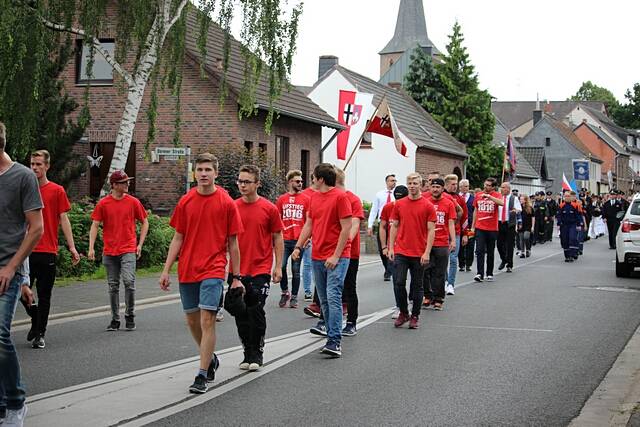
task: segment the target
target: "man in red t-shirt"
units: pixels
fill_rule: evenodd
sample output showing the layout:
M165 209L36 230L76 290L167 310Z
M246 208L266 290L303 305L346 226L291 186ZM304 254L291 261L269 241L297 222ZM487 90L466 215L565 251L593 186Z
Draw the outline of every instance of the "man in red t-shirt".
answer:
M396 202L391 217L392 224L389 245L387 249L388 258L394 263L394 292L400 312L394 324L395 327L399 327L408 322L411 329L419 328L419 317L424 295L422 283L425 266L429 264L431 251L435 236L436 211L431 203L422 197L421 190L422 177L417 173L411 173L407 177L408 196ZM411 274L410 295L412 302L412 313L409 317L407 298L406 283L408 270Z
M353 193L345 189L345 173L343 170L336 168L336 187L346 192L351 207L352 213L351 226L349 236L351 247L347 272L344 281L343 298L346 302L347 308L347 315L346 324L342 331L342 336L353 336L357 334L356 326L358 315L358 304L359 304L356 287L358 268L359 268L360 248L360 225L362 220L364 220L364 213L361 199Z
M30 286L36 285L39 304L28 306L21 300L31 318L31 328L27 336L28 341L33 340L32 347L39 349L46 348L44 339L49 316L52 291L55 282L58 247L58 228L61 227L71 255L73 266L79 262L80 256L75 248L71 225L67 215L71 206L63 187L48 180L47 175L50 165L50 153L46 150L39 150L32 153L30 162L31 168L38 179L40 193L44 206L42 213L43 217L44 233L29 257L30 273Z
M475 235L476 245L477 267L477 275L473 278L477 282L481 282L486 279L488 281L493 281L494 254L496 241L498 233L498 206L503 206L504 203L501 194L495 191L497 180L492 177L485 179L483 191L476 193L473 204L475 209L471 231ZM485 275L485 254L487 259L486 270L486 278Z
M97 203L91 216L92 222L89 235L89 243L88 256L89 260L95 260L95 253L94 248L100 224L103 224L103 256L102 261L107 273L112 319L107 328L108 331L116 331L120 327L119 304L119 296L120 278L122 278L125 290L125 328L129 331L135 330L136 326L134 321L136 260L141 256L141 252L149 227L147 213L138 199L128 194L130 179L123 170L115 170L110 177L111 192ZM141 223L139 240L136 244L136 221Z
M253 165L244 165L239 170L237 184L242 197L235 200L243 225L244 231L238 235L241 260L240 269L241 281L245 288L244 298L247 310L241 314L235 314L236 327L244 349L244 358L240 365L240 369L255 371L263 364L264 338L266 331L266 317L264 308L269 291L271 278L275 284L281 281L284 249L283 236L283 225L278 208L268 200L258 195L257 190L260 185L260 169Z
M445 184L445 191L442 195L447 195L451 197L456 204L461 210L463 214L456 216L455 228L456 238L456 249L450 252L449 259L449 266L446 278L445 294L450 295L454 295L456 290L454 290L458 266L458 256L462 246L467 245L468 237L466 236L468 225L468 213L466 201L458 192L458 176L454 174L446 175L444 180Z
M284 253L282 265L282 278L280 281L280 285L282 293L279 303L279 307L283 308L289 303L290 308L298 308L298 303L297 299L300 283L300 275L301 259L291 261L292 279L291 293L288 288L287 262L294 248L306 220L306 215L310 201L308 196L302 194L302 183L303 185L302 172L299 170L292 170L287 173L288 192L279 197L276 202L276 206L280 214L284 228L283 234L284 238Z
M232 279L231 288L243 288L240 275L241 260L237 235L244 230L236 205L225 190L215 185L215 179L218 175L218 159L210 153L201 153L195 159L195 177L198 186L180 198L169 223L175 230L159 282L161 289L168 292L170 284L170 270L179 255L178 272L179 292L188 327L198 346L200 355L199 369L194 382L188 390L193 393L205 393L208 389L207 383L214 380L219 361L215 353L216 335L216 314L220 307L223 292L228 249L231 265Z
M394 189L393 195L395 200L384 206L380 215L379 236L381 243L381 247L383 255L388 258L388 252L391 223L391 215L395 206L395 202L407 196L408 194L408 190L406 186L402 185L397 185ZM400 312L397 305L391 317L393 319L397 319ZM393 266L393 262L389 261L388 268L391 273L391 277L393 277L394 271Z
M430 193L425 194L425 198L434 206L436 213L435 235L432 249L430 255L430 263L425 269L423 283L425 296L423 305L428 306L432 304L434 309L438 310L442 310L445 296L445 278L450 252L455 251L456 247L455 225L456 215L455 202L443 196L445 182L440 178L433 178L430 184Z
M320 321L310 332L328 337L322 352L334 357L341 357L342 305L342 294L345 276L349 265L350 247L349 235L352 227L352 212L348 197L344 191L336 188L336 170L331 164L323 163L315 167L313 174L317 184L318 192L312 197L305 225L292 255L294 259L300 258L301 246L313 235L312 263L316 287L324 319Z

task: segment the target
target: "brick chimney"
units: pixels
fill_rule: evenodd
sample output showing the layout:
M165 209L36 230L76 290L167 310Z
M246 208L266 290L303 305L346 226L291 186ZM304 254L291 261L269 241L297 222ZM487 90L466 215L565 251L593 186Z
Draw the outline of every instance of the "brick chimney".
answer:
M337 56L329 55L323 55L319 57L318 74L318 80L330 69L334 66L339 64L339 59Z

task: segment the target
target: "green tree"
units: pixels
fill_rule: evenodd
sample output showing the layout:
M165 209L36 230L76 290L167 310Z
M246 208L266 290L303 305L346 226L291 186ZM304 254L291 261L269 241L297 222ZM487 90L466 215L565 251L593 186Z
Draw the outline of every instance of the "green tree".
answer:
M419 46L414 49L410 58L411 62L408 73L406 74L403 86L406 92L419 104L429 112L435 111L442 102L442 98L441 87L438 74L435 69L432 58Z
M613 112L613 118L616 123L621 126L630 129L640 129L640 83L635 83L632 89L628 89L625 94L626 103L622 105Z
M582 84L576 93L570 99L574 101L602 101L610 111L612 111L619 106L619 103L611 91L606 88L598 86L590 81L582 82Z
M109 173L125 167L136 121L148 82L152 83L148 118L150 122L148 140L152 141L155 134L155 121L159 86L168 87L176 100L175 143L179 143L180 117L180 93L185 52L186 18L189 13L195 14L200 25L198 44L203 64L207 53L207 31L212 21L211 17L217 7L217 22L227 35L224 41L224 52L221 65L225 74L228 68L230 31L237 5L233 0L199 0L193 4L187 0L89 0L78 2L74 0L46 1L20 0L0 0L0 49L11 74L16 72L15 59L33 54L27 49L32 42L24 34L16 34L21 29L11 25L19 17L29 15L40 39L33 61L35 69L40 69L50 51L42 47L51 47L61 34L78 36L89 47L90 57L86 71L91 78L94 54L100 54L111 65L117 78L116 82L126 94L126 101L115 143L114 153ZM290 74L299 18L303 5L297 5L287 19L281 6L282 0L241 0L239 4L242 19L240 35L244 45L244 88L238 96L240 117L256 113L255 100L255 84L262 74L266 74L270 84L269 96L271 105L265 126L269 130L273 115L273 103L287 84L287 78ZM113 55L101 44L100 37L106 26L114 29L117 44ZM108 6L114 6L116 16L106 23ZM221 82L221 101L228 93L224 76ZM34 91L30 86L18 89L29 95ZM85 105L88 104L89 88L87 84ZM132 66L127 60L132 54L135 59ZM85 108L83 118L88 119L88 112ZM28 96L25 100L32 101L34 96Z
M413 60L405 80L405 87L409 94L421 105L450 133L458 140L467 144L467 151L470 156L467 166L467 177L473 183L480 183L488 176L499 176L502 165L502 157L496 155L497 149L492 144L495 121L491 108L491 95L485 90L479 89L479 81L466 49L463 45L464 39L460 25L457 21L453 27L446 50L441 62L431 67L429 58L422 52L414 51Z
M52 162L48 177L64 186L82 172L86 165L78 155L74 154L72 148L84 132L84 127L68 120L67 115L76 110L78 105L74 100L63 93L63 84L60 75L73 55L70 39L59 34L55 37L50 37L49 31L37 22L32 14L23 9L12 9L8 3L0 5L0 98L0 119L8 126L8 153L13 158L28 165L30 153L36 149L46 149L52 154ZM24 50L15 50L19 46L23 46ZM15 35L9 38L10 30ZM52 11L60 16L59 11Z

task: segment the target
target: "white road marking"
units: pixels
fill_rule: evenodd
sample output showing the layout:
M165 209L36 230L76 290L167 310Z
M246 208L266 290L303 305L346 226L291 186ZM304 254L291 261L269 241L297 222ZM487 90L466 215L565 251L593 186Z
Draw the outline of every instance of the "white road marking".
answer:
M433 323L429 322L427 326L436 326L456 328L471 329L481 329L503 331L507 331L530 332L554 332L553 330L543 329L521 328L498 327L470 325L453 325Z
M272 338L266 341L265 366L258 372L241 371L236 367L242 359L242 348L238 346L217 352L221 359L221 366L216 375L216 381L209 393L202 395L190 395L187 390L197 370L199 357L192 357L149 368L33 396L26 401L29 407L27 424L31 426L86 426L89 422L93 427L120 424L135 426L147 424L209 401L225 393L277 369L322 347L326 341L304 330ZM393 309L385 309L360 318L359 330L393 313Z

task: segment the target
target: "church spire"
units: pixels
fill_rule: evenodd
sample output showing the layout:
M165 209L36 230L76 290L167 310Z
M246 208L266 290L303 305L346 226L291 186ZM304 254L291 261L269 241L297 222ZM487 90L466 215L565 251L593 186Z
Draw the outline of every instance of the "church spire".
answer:
M379 53L381 55L396 53L404 53L407 49L411 49L417 44L422 47L432 47L435 54L436 53L432 43L428 38L423 4L423 0L401 0L396 24L394 36Z

